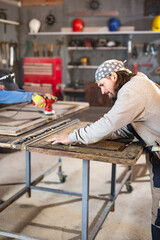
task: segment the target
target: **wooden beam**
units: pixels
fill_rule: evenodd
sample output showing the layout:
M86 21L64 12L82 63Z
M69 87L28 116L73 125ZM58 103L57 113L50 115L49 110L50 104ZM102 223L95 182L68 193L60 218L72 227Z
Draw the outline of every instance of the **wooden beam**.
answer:
M105 11L103 12L74 12L68 13L68 16L83 17L98 16L119 16L119 12L117 11Z
M30 1L26 0L22 0L22 6L40 6L55 5L63 5L63 1L65 0L34 0Z

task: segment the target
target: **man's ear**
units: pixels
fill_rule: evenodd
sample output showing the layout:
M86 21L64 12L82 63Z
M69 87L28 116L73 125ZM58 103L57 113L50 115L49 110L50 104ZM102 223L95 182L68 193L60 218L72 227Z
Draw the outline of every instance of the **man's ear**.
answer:
M117 80L117 74L114 72L112 72L111 77L112 75L112 79L115 83Z

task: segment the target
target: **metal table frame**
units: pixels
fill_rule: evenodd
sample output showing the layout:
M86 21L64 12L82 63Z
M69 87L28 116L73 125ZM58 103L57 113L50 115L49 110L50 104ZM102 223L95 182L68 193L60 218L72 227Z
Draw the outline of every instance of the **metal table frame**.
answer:
M26 186L6 201L0 205L0 212L2 211L14 202L19 198L26 193L28 194L28 197L31 197L31 191L32 189L36 190L52 192L62 194L72 195L75 196L82 197L82 211L81 240L91 240L95 238L99 230L106 218L112 207L114 207L115 201L118 195L125 184L130 181L131 173L131 168L130 166L118 189L116 189L116 164L112 163L111 176L111 182L110 197L105 197L93 196L89 195L90 170L90 160L83 160L82 177L82 193L78 193L55 189L39 187L35 185L40 182L45 176L52 172L55 168L59 167L59 171L61 171L61 158L59 158L59 161L53 166L44 173L31 182L31 152L26 151ZM88 226L89 218L89 197L105 200L107 201L107 204L101 215L99 217L93 228L89 230L89 224ZM11 238L26 240L40 240L42 239L25 236L19 234L6 232L0 229L0 235L5 236Z

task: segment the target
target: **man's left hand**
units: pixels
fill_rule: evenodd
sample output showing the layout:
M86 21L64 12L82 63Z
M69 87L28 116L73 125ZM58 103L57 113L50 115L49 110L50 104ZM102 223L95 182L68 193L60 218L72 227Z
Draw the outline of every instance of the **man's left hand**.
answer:
M66 135L63 135L59 137L54 137L46 141L51 142L52 142L52 146L53 145L57 143L60 143L68 145L71 144L71 143L68 137L68 134L64 134Z

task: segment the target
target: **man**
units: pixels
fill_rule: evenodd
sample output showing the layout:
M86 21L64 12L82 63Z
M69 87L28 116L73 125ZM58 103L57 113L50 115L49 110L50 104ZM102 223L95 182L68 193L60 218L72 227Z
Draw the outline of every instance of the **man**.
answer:
M52 144L60 143L67 144L74 144L78 143L89 144L97 142L103 139L114 139L122 137L126 138L131 136L131 133L135 135L145 147L147 151L146 158L147 164L150 174L152 190L153 205L152 208L152 240L160 240L160 152L159 154L160 136L160 88L145 75L142 73L133 74L130 70L125 68L123 62L116 60L107 60L99 66L95 74L95 79L98 86L100 87L102 94L106 94L116 101L110 111L101 118L89 126L76 130L68 135L64 135L59 137L50 139L53 143ZM157 152L152 152L152 146L156 147Z
M31 92L27 92L20 89L18 87L15 81L15 74L10 71L11 70L1 69L0 72L0 104L7 104L18 103L27 102L31 102L33 101L36 107L45 107L45 105L46 103L44 98L39 94Z

